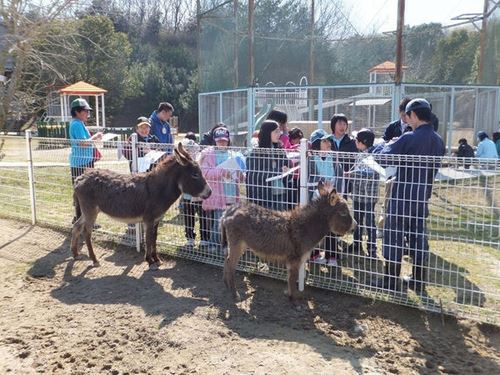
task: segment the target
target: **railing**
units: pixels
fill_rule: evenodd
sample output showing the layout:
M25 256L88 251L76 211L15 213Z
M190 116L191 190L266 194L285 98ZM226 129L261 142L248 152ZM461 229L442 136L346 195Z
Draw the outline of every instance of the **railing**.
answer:
M375 215L376 223L383 220L386 227L369 223L361 226L367 233L361 233L361 243L358 247L352 235L336 238L328 235L313 251L313 258L304 267L304 283L309 285L363 296L500 325L500 161L492 160L375 155L367 159L358 154L294 152L284 157L290 167L300 164L300 169L282 178L272 178L281 174L277 161L284 156L270 153L252 164L252 149L232 147L228 156L246 159L246 167L239 172L233 171L234 180L207 179L209 184L223 186L219 191L229 194L222 207L208 209L203 203L180 198L166 213L159 229L159 250L168 254L222 267L224 252L218 241L218 219L223 209L236 200L250 200L284 210L308 202L317 180L330 178L322 174L323 168L313 169L313 159L317 161L323 156L337 167L337 176L333 181L341 194L345 195L355 217ZM73 215L71 178L68 159L71 151L70 141L65 139L30 138L0 136L0 143L4 141L0 163L0 216L65 229L70 229ZM109 142L105 148L98 144L103 157L95 166L129 174L131 168L146 169L148 160L136 160L136 167L121 155L128 144L121 142ZM102 228L94 232L98 236L135 247L141 239L136 229L99 215L97 222ZM286 279L286 270L283 265L262 260L247 251L239 262L239 269L279 279ZM404 170L408 181L415 181L406 186L389 187L389 174L397 169ZM208 172L204 160L213 150L195 148L189 150L198 156L203 171ZM171 145L136 144L138 159L145 147L164 151L171 150ZM411 284L423 269L423 291ZM342 174L343 171L354 172L357 168L365 171L375 171L379 174ZM435 167L438 171L434 179L426 180L423 175ZM400 205L401 216L387 216L395 206ZM264 179L254 177L264 170L270 170ZM422 211L416 214L411 207L417 210L428 208L428 218ZM426 194L430 194L428 205L424 204ZM229 183L233 188L224 188Z

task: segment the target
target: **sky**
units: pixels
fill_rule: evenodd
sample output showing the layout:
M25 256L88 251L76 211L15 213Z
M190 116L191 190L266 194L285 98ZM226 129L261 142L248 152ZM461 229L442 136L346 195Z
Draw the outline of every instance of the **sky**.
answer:
M437 22L447 25L458 22L450 19L464 13L482 13L484 4L484 0L406 0L405 4L405 25L413 26L424 23ZM350 18L354 26L360 34L368 34L374 31L379 32L392 31L396 30L398 0L343 0L343 4L350 14ZM481 23L476 23L479 27Z

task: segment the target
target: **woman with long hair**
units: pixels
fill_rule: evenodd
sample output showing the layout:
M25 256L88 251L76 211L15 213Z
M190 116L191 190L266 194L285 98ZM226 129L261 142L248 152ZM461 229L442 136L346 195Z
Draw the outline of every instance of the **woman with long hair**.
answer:
M249 201L270 209L281 210L285 210L289 208L286 189L290 175L283 177L279 177L288 171L289 163L286 154L279 141L281 133L278 123L272 120L267 120L262 123L258 136L258 147L252 150L248 156L247 161L247 172L246 177L247 197Z

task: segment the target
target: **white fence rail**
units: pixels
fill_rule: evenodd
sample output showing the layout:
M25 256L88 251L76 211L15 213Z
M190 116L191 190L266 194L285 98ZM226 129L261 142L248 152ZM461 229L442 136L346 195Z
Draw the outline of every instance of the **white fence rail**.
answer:
M364 161L359 154L313 153L304 150L287 154L273 152L258 156L250 149L231 147L225 156L215 155L213 149L189 150L197 155L208 181L214 188L215 206L182 197L167 212L159 228L158 246L162 252L222 267L224 250L219 244L218 219L225 208L238 200L249 200L284 211L298 204L305 204L314 191L314 184L321 179L332 179L341 193L345 195L357 219L363 216L368 219L356 236L349 235L339 238L328 236L313 252L313 257L304 267L305 284L345 292L500 325L500 161L490 160L375 155ZM0 142L4 142L0 164L0 216L62 228L69 230L73 216L72 189L69 160L71 145L69 140L1 136ZM144 168L144 159L131 164L123 155L131 147L127 143L114 142L98 145L103 158L95 164L95 168L107 168L127 174L140 165ZM101 227L97 234L134 248L141 237L136 228L122 224L100 215L97 222ZM282 265L263 261L246 251L239 264L238 269L280 279L286 279L286 270ZM230 175L212 173L206 161L212 157L219 161L225 157L235 157L246 161L246 166L235 167ZM138 160L149 149L171 152L171 145L137 144L135 148ZM390 170L405 171L407 184L388 184ZM313 164L324 159L336 166L337 176L334 180L327 169ZM301 169L279 179L283 162L289 167L300 164ZM425 292L418 293L412 281L423 275ZM434 179L424 177L434 168L439 170ZM430 193L428 205L421 199ZM376 170L379 174L365 173Z

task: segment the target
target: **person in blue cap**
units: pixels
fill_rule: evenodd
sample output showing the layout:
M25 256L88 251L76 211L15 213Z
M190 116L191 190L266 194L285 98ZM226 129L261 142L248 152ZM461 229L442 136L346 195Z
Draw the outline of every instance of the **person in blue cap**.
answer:
M495 143L490 139L485 131L479 131L477 134L478 144L476 152L476 157L480 159L498 159L498 155Z
M413 273L408 286L418 293L425 291L424 286L427 279L426 263L429 251L428 237L426 231L426 219L429 213L428 201L431 196L433 181L440 165L441 158L445 153L445 145L440 135L435 132L432 123L431 108L429 102L422 98L417 98L410 101L405 108L408 124L412 127L413 131L405 133L392 144L388 144L380 150L380 154L393 155L414 155L418 157L395 159L380 163L384 166L391 164L396 166L397 170L386 209L386 217L384 225L383 248L383 255L386 260L385 273L382 283L376 285L391 290L397 290L401 267L401 260L407 243L409 255L413 258Z
M309 174L308 185L316 187L319 181L330 182L340 192L342 189L342 178L343 172L340 165L336 162L337 158L331 150L332 148L333 136L328 134L324 129L317 129L311 133L310 139L311 149L311 153L309 157ZM324 245L325 249L325 257L321 256L319 249L315 249L311 254L310 261L319 264L326 264L330 266L337 266L339 257L338 244L338 238L334 233L330 233L325 239ZM318 195L317 190L311 190L311 199L315 199Z

